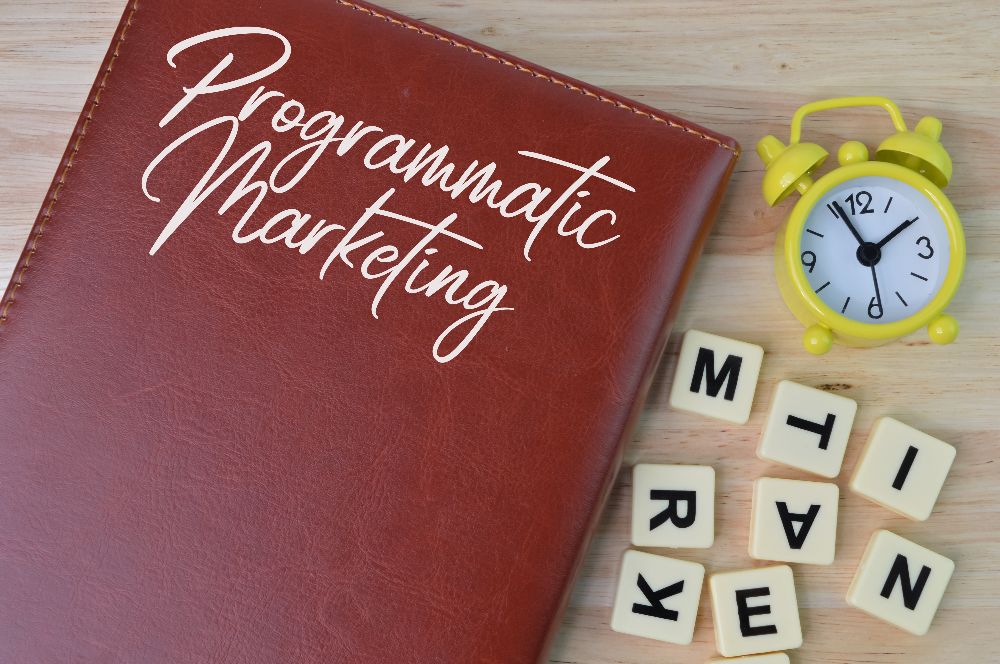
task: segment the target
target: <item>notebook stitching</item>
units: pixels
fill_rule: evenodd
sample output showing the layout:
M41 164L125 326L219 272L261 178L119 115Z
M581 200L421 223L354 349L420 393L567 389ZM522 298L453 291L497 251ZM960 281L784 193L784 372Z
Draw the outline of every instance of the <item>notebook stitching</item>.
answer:
M26 255L0 312L0 325L6 322L8 311L15 301L15 294L24 282L26 272L36 252L39 238L43 235L47 224L51 220L54 207L67 180L68 173L87 133L93 114L99 103L114 65L138 7L138 0L135 0L125 22L97 89L92 97L78 135L75 140L66 163L60 173L58 181L44 209L40 223L34 232Z
M737 155L737 150L714 137L692 128L665 118L660 117L629 104L605 96L507 59L482 50L456 40L423 28L417 25L381 13L373 9L345 0L335 0L338 4L386 21L390 23L449 44L455 47L472 52L488 59L545 80L551 83L652 120L700 137Z

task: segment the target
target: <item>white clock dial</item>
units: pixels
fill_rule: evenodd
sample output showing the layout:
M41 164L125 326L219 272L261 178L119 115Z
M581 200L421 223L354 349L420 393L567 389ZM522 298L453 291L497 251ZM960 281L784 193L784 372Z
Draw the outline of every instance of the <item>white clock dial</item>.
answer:
M808 215L800 242L801 266L814 292L832 309L851 319L868 324L884 324L908 318L927 305L942 286L950 262L950 240L946 225L937 207L920 191L898 180L877 176L866 176L845 181L826 192Z

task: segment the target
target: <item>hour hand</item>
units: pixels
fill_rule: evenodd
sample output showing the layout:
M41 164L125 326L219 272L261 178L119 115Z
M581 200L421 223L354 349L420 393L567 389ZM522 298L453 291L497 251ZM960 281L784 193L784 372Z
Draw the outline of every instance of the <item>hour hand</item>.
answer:
M832 205L840 218L842 219L849 229L854 237L860 245L863 245L865 242L843 209L838 202L834 201Z
M877 247L881 248L886 244L911 225L917 221L920 217L914 217L914 218L904 221L886 236L881 241L877 243Z

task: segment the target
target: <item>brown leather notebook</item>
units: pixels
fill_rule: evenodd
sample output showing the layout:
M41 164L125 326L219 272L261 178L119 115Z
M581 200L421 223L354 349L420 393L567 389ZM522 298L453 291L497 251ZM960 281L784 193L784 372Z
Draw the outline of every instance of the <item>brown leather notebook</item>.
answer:
M258 663L529 663L543 658L685 286L738 153L731 138L373 6L337 0L218 0L192 5L146 0L128 6L0 308L0 662Z

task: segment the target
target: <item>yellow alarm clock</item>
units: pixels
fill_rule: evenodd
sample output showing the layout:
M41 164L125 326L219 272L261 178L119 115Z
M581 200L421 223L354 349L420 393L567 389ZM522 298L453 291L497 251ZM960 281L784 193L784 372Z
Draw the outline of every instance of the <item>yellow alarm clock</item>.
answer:
M801 194L776 242L776 276L783 298L793 313L807 328L803 341L805 348L816 356L827 352L835 341L849 346L868 347L884 344L926 326L931 340L942 345L953 342L959 330L956 320L943 312L957 290L964 269L966 254L963 230L956 211L942 191L952 175L952 161L939 141L942 125L937 118L923 117L912 132L908 130L897 105L883 97L844 97L810 103L798 108L792 119L789 146L770 134L759 141L756 149L766 168L762 188L767 204L774 206L795 190ZM867 146L857 141L846 141L838 151L839 167L813 181L812 174L825 160L829 153L816 143L800 142L802 121L810 114L823 110L874 105L886 109L897 132L881 143L870 161Z

